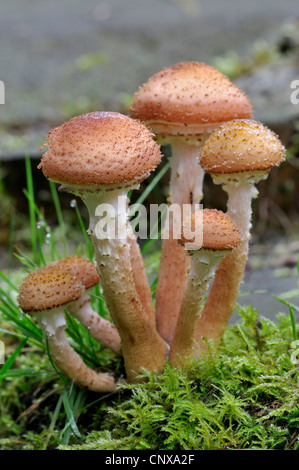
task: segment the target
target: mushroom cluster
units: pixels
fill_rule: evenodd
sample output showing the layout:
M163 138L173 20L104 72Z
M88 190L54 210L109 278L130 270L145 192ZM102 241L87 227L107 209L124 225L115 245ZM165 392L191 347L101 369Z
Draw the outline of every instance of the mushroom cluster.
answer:
M171 145L172 155L170 161L170 183L168 199L169 204L177 204L181 207L185 204L190 204L193 209L199 204L203 196L203 181L205 171L198 159L202 145L209 136L221 123L238 118L250 118L252 114L252 107L246 96L226 77L213 67L206 64L195 62L183 62L164 69L150 78L135 94L130 109L130 115L144 122L155 134L159 143L166 143ZM184 292L189 264L185 249L180 245L169 227L171 231L163 241L161 262L156 294L156 314L158 329L165 340L171 342Z
M246 263L251 222L251 199L257 195L256 182L267 177L271 167L279 165L284 159L284 147L274 133L252 118L252 107L247 97L226 77L213 67L197 62L183 62L164 69L149 79L135 94L127 115L114 112L92 112L77 116L50 131L44 146L48 147L38 167L48 179L60 185L60 189L81 198L89 213L89 235L94 247L94 262L73 255L31 272L20 286L19 305L22 310L36 318L40 325L53 362L60 371L81 386L94 391L111 391L116 389L119 380L111 375L91 369L71 346L65 333L66 323L65 311L74 316L102 346L123 357L127 381L133 383L142 380L142 369L157 373L162 371L167 360L174 366L183 366L186 360L205 351L206 338L218 344L235 306ZM174 203L181 209L187 204L190 209L188 218L181 221L179 233L175 233L176 216L173 212L167 238L163 242L155 305L152 299L150 286L141 252L128 217L129 193L140 185L158 165L162 157L160 146L164 142L171 146L170 169L169 210ZM216 184L221 184L228 195L227 213L212 209L202 209L199 204L203 197L204 174L209 172ZM99 282L112 321L102 318L92 307L89 290Z

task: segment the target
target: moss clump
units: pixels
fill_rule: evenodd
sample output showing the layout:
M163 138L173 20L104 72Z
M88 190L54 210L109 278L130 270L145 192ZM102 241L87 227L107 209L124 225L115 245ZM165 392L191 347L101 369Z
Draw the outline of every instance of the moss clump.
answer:
M204 359L196 359L187 363L184 369L173 369L167 363L164 373L157 376L145 372L147 379L146 383L135 385L123 385L117 393L99 396L79 389L70 384L64 384L55 373L43 352L35 349L21 352L7 379L1 381L0 449L54 449L137 450L141 449L162 450L266 449L299 450L299 367L298 363L299 352L294 355L294 333L298 336L298 323L295 331L289 316L279 315L276 322L260 317L251 306L238 308L242 321L228 328L218 352L209 343L209 356ZM41 354L45 360L40 361Z
M163 374L156 376L147 373L148 382L142 385L122 386L123 391L129 396L108 409L104 420L79 444L60 448L67 449L129 450L144 449L161 450L264 449L299 449L299 367L292 359L292 331L288 317L280 316L277 324L265 319L258 319L257 312L250 307L238 308L244 322L228 328L221 347L217 353L211 348L208 360L198 359L187 364L185 369L172 369L167 365Z

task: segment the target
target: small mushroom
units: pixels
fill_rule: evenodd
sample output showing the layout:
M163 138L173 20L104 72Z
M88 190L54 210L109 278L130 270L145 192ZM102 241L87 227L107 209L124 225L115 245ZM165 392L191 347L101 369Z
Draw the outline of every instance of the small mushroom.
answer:
M89 212L89 227L88 232L93 242L96 260L104 296L112 318L120 334L126 370L129 381L137 380L137 376L143 368L153 371L162 371L168 347L157 332L154 321L141 303L142 293L137 292L130 256L131 246L128 237L127 192L139 186L161 160L160 147L153 139L150 131L141 123L119 113L107 112L94 112L78 116L50 131L47 141L49 149L43 156L39 166L46 177L61 184L61 189L81 197ZM98 215L104 206L106 210L106 233L99 233L98 227L99 219ZM150 292L149 285L142 287Z
M93 262L85 258L73 255L51 263L50 263L49 267L57 267L71 273L80 283L85 288L79 298L71 303L68 308L69 313L79 320L85 328L89 331L90 335L102 345L109 348L118 355L121 355L121 342L119 334L115 326L109 321L100 316L97 312L94 311L91 305L91 300L88 291L99 283L99 275L95 265Z
M191 228L193 232L197 227L202 230L202 237L190 245L192 238L192 233L183 234L180 243L184 246L191 258L190 268L182 302L177 322L173 339L171 344L169 360L172 366L182 366L186 359L194 356L195 346L195 338L196 326L202 309L204 297L208 289L209 283L214 274L217 264L222 259L240 243L240 236L239 232L229 216L220 211L213 209L204 209L204 210L193 213L191 217Z
M134 97L130 109L130 116L142 120L156 135L159 142L171 144L172 154L170 161L170 184L168 200L169 204L177 204L182 208L184 204L195 206L202 199L204 171L198 164L198 157L202 144L221 123L236 118L250 118L252 114L252 107L246 96L226 77L213 67L206 64L195 62L183 62L164 69L151 77L137 92ZM185 250L178 242L176 234L171 231L163 241L162 252L156 295L156 315L158 331L167 342L171 342L186 283L189 260ZM173 225L180 226L181 220L177 224L174 219Z
M251 206L252 200L258 193L255 184L262 179L266 179L272 167L279 166L285 157L285 150L279 139L271 130L254 120L232 120L219 127L205 143L201 151L200 164L211 175L214 182L221 185L228 195L227 212L238 228L241 236L241 241L238 247L226 256L219 264L216 272L214 281L198 323L196 337L198 342L204 347L201 337L206 337L218 343L234 309L242 280L247 260L251 225Z
M66 320L64 313L64 308L70 308L71 304L79 299L82 294L83 287L73 275L61 269L47 267L38 269L30 273L23 281L21 285L18 300L19 305L23 312L29 314L37 320L42 330L45 343L48 344L49 352L52 361L61 372L72 380L79 386L97 392L107 392L114 391L118 385L111 374L97 372L88 366L70 345L65 334Z

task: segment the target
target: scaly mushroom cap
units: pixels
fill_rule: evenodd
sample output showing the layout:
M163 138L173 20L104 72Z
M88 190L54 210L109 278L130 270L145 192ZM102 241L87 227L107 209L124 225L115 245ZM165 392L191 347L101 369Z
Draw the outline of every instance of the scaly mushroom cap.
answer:
M185 125L204 125L221 123L232 119L252 117L252 107L246 96L227 77L211 66L196 62L183 62L164 69L151 77L135 94L130 108L130 115L150 125L160 121Z
M49 149L43 156L39 166L46 177L54 181L71 185L96 186L122 184L128 182L139 182L146 178L161 160L160 146L153 140L153 136L143 124L119 113L109 112L92 112L74 117L62 125L51 130L48 135L46 144Z
M58 268L44 267L36 270L32 272L25 278L20 287L20 292L18 298L18 302L21 309L25 312L35 312L49 310L66 304L79 298L83 292L83 288L79 281L70 273Z
M222 125L214 131L204 144L201 150L200 159L200 164L205 171L212 174L221 173L232 173L248 171L261 171L268 170L274 166L278 166L285 159L285 149L275 133L259 122L252 120L233 120Z
M54 267L65 270L75 276L78 281L83 285L85 289L89 289L93 287L99 283L99 276L98 272L94 263L87 259L76 255L72 255L64 258L60 260L50 263L49 267Z
M236 247L240 242L240 234L237 228L229 216L221 211L214 209L202 209L204 210L194 212L191 216L191 224L182 226L182 238L178 241L188 249L188 244L195 241L194 232L195 227L200 227L202 230L202 244L198 245L192 243L192 250L204 249L207 250L230 250Z

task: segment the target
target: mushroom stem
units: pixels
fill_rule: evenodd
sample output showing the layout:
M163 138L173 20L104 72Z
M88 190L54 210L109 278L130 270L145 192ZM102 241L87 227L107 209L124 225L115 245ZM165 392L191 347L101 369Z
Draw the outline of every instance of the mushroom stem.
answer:
M252 199L258 197L258 191L254 185L248 181L244 181L239 184L233 185L234 184L224 185L223 189L228 193L227 213L233 221L238 228L242 240L248 245L250 237L251 223L252 205Z
M114 232L116 237L119 232L128 239L130 247L130 262L132 266L134 281L139 298L151 321L155 326L156 322L151 292L143 260L138 243L134 234L130 223L127 218L127 207L128 203L127 196L127 191L122 188L117 190L111 190L106 193L104 190L99 192L79 193L78 195L83 201L88 209L90 219L88 232L90 236L93 236L99 219L95 216L97 207L103 204L109 204L115 211L115 219L111 218L110 227L107 225L107 232L113 234Z
M203 186L204 171L198 163L198 157L200 150L200 146L203 142L203 141L192 144L188 141L188 137L172 137L170 139L172 151L172 155L170 159L170 170L171 174L170 179L170 189L168 199L169 204L179 202L193 205L201 200L203 196L202 186Z
M70 345L65 334L66 322L62 308L57 308L47 312L39 313L39 322L43 332L44 341L48 343L49 353L53 362L61 372L71 379L80 387L86 388L92 391L99 392L110 392L116 390L117 384L111 374L97 372L87 366L80 357Z
M90 216L90 225L88 231L94 245L95 255L100 276L103 294L112 318L117 328L121 338L122 348L128 380L131 382L135 381L142 368L158 372L163 369L167 351L167 346L159 335L141 303L135 284L130 254L130 244L127 237L127 211L121 211L118 203L119 197L124 195L124 189L105 192L104 200L115 210L106 212L107 232L113 233L116 221L114 214L118 214L117 227L122 236L118 238L109 238L109 236L98 239L96 211L94 198L89 194L82 197L88 209Z
M101 345L110 349L117 355L121 355L121 342L119 334L115 326L95 312L92 308L89 296L85 291L78 300L72 303L68 309L69 313L79 320L84 327L88 330L92 338L99 342Z
M204 337L213 341L217 346L222 336L235 307L236 301L239 293L239 289L242 282L247 261L250 235L251 221L251 206L252 198L257 196L258 192L254 185L245 180L238 184L227 184L222 187L228 193L227 214L236 225L240 233L241 240L238 246L221 260L217 268L214 280L196 328L196 340L202 349L206 350L206 343L201 339Z
M128 221L128 239L130 246L130 256L133 273L136 289L138 293L140 300L153 324L156 325L155 311L154 309L152 296L148 278L146 272L145 266L139 245L133 232L131 224Z
M186 286L179 314L173 339L171 344L169 360L171 365L176 367L183 365L185 359L194 356L194 343L196 327L201 312L203 301L209 285L209 282L215 271L217 264L225 255L227 251L202 250L191 255L190 269Z
M189 266L189 260L186 250L178 243L177 236L174 235L170 225L169 236L163 240L162 251L156 294L156 318L158 331L167 342L171 343L173 336L178 315L183 296L187 278L187 273ZM190 144L183 138L177 137L173 137L171 141L172 147L172 155L170 159L170 188L168 200L168 204L178 204L181 209L181 216L184 203L193 207L199 203L202 197L202 189L204 172L198 163L199 148L199 144ZM173 218L173 226L180 226L181 221L177 221Z

